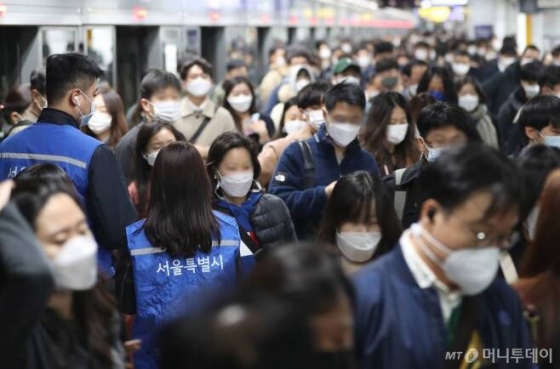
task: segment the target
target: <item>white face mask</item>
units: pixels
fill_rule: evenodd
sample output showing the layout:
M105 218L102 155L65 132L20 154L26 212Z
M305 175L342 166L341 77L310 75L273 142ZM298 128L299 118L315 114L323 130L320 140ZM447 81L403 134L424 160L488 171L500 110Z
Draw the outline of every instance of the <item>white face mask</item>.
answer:
M412 85L408 87L409 92L412 96L416 96L417 94L418 84L414 84L416 85Z
M544 143L546 146L558 148L560 149L560 136L545 136L544 139Z
M371 58L368 56L360 56L359 58L358 56L357 62L360 67L360 68L365 69L369 67L371 63Z
M470 65L469 64L461 63L453 63L452 66L453 71L456 75L460 76L464 76L467 75L470 69Z
M427 60L429 55L429 51L425 49L417 49L416 51L415 49L414 55L416 59L421 61L425 61Z
M76 104L76 109L79 111L80 115L80 125L83 126L87 125L89 121L95 112L96 110L96 106L93 100L88 97L84 92L80 91L81 96L82 95L89 101L90 105L90 109L89 113L85 114L82 112L80 99L77 98L77 97L73 100Z
M327 60L331 58L332 54L331 50L329 49L324 48L319 51L319 57L323 60Z
M284 128L285 132L289 135L299 131L306 123L305 121L299 120L294 120L290 121L285 121L284 124Z
M479 103L479 99L478 95L467 94L459 97L459 106L466 110L467 112L471 112L475 110L478 107Z
M246 196L251 188L254 178L254 171L247 171L245 172L238 172L229 176L223 176L218 173L220 178L219 185L223 190L226 194L232 197L242 197Z
M391 144L396 145L397 145L403 142L406 137L406 135L408 131L408 123L403 123L405 124L401 124L389 125L387 127L387 139Z
M230 96L227 100L228 102L235 111L239 113L244 113L248 111L253 101L253 97L250 95L239 95L237 96Z
M325 122L324 115L322 110L313 110L307 112L308 120L308 122L311 127L314 131L319 131L321 125Z
M411 230L416 235L420 241L420 247L423 251L432 261L440 266L445 273L448 279L457 285L467 295L476 295L484 291L492 282L496 276L499 265L499 249L496 247L489 247L474 249L469 249L453 250L443 244L423 228L420 224L417 223L412 225ZM428 240L435 247L448 255L443 262L439 260L427 244L423 241L422 237Z
M154 165L160 150L158 150L156 151L148 154L144 154L143 157L147 162L148 164L149 165L153 167Z
M181 114L181 106L179 101L170 100L168 101L163 101L151 103L154 109L154 119L160 120L164 122L172 124L176 122L180 118Z
M428 150L428 154L427 159L429 162L434 162L441 154L445 149L446 148L432 148L427 145L426 142L422 139L423 144L426 148Z
M523 85L523 88L525 92L527 99L531 99L536 96L538 95L540 90L539 85Z
M512 64L515 63L516 59L517 58L511 57L503 57L505 58L501 58L500 62L498 64L499 69L501 72L506 71L504 70Z
M341 49L344 52L342 53L348 54L352 53L352 46L349 44L342 44Z
M276 60L275 65L279 67L285 66L286 64L286 59L283 57L278 57Z
M53 273L56 289L60 290L81 291L91 289L95 284L97 280L97 255L98 245L92 237L80 236L76 236L68 241L56 257L50 261L51 268Z
M109 114L104 112L96 111L88 121L88 126L91 131L95 134L99 134L104 132L108 130L111 126L112 120L112 116Z
M345 77L339 77L338 80L337 84L345 83L349 84L360 85L361 81L360 78L353 76L349 76Z
M371 260L375 252L382 237L381 232L344 232L338 233L337 231L336 238L336 242L339 249L344 256L346 258L351 261L363 263Z
M535 59L529 58L522 58L520 62L520 65L523 66L532 62L536 61Z
M295 86L296 92L298 92L302 90L305 87L310 84L310 81L307 79L301 79L297 81L296 80Z
M338 147L346 147L357 138L357 136L361 128L360 125L351 123L336 123L332 122L327 124L327 130L330 136Z
M210 91L212 87L212 83L207 79L200 77L187 83L186 89L189 94L196 97L203 97L207 95Z

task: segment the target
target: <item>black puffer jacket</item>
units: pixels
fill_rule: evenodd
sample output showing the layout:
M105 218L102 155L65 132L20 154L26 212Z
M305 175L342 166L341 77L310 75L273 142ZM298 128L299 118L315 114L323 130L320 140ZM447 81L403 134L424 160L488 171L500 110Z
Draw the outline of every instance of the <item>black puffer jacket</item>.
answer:
M280 246L297 241L297 237L295 231L288 208L285 204L279 197L269 194L264 194L258 202L251 216L251 222L253 229L261 247L264 249Z

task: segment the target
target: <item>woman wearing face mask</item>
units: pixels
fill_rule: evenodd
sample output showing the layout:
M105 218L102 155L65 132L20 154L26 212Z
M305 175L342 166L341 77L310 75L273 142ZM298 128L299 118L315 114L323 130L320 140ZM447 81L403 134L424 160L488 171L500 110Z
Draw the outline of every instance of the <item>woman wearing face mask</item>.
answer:
M316 79L315 74L310 67L303 65L295 65L290 68L290 72L288 78L288 83L282 86L278 92L279 103L275 105L270 114L271 117L278 127L279 118L283 109L283 104L291 98L296 96L304 88L310 84L315 82Z
M278 132L276 138L283 138L288 136L293 135L300 131L307 123L303 118L301 111L298 106L297 101L297 96L285 102L281 118Z
M558 226L558 213L560 209L560 170L554 170L547 179L539 203L539 208L534 237L524 255L520 275L520 279L513 285L520 295L531 329L535 348L547 350L552 349L553 353L557 353L560 348L560 342L558 338L558 327L560 323L560 318L557 313L560 308L559 304L560 298L560 261L557 251L557 241L560 236ZM548 360L543 360L539 364L539 368L550 369L559 367Z
M149 203L150 184L152 169L158 154L161 149L176 141L186 141L184 136L170 124L157 121L154 121L149 123L143 124L138 133L135 152L136 164L136 172L134 181L129 185L128 189L131 201L135 205L139 220L145 218Z
M245 285L246 289L262 296L274 298L292 305L308 322L313 333L313 351L318 361L311 368L334 369L350 369L357 368L355 357L353 333L354 319L353 311L355 304L353 288L336 262L322 247L311 245L291 245L276 249L266 258L259 262Z
M240 243L238 227L234 219L221 213L212 211L211 203L212 199L211 185L207 176L202 158L194 146L183 142L174 142L160 151L153 167L149 207L146 218L127 227L127 238L132 264L133 283L124 285L121 293L127 295L131 293L135 296L135 305L132 312L129 305L122 308L136 314L133 330L134 338L142 340L142 347L134 356L136 369L158 369L158 353L155 334L164 322L181 314L198 309L203 300L225 293L234 288L238 278L238 266L240 254Z
M256 180L260 173L260 165L257 158L258 153L254 144L251 140L236 132L229 132L223 134L216 139L210 148L208 158L207 171L213 185L215 197L213 205L214 209L234 217L239 227L242 241L242 255L256 255L261 252L296 240L296 236L289 212L285 204L278 197L268 194L264 194L260 185ZM244 265L251 266L254 257L244 258Z
M458 82L457 86L458 100L458 104L469 113L484 143L493 148L499 149L499 144L497 135L497 131L488 113L488 109L484 92L478 82L473 77L465 77L465 79Z
M142 80L140 91L140 97L137 114L141 117L141 123L130 129L126 135L120 141L115 150L115 155L120 164L125 176L127 183L129 183L134 179L135 169L135 153L136 141L139 129L146 122L156 120L167 123L172 124L177 120L180 115L180 97L181 85L179 79L172 73L157 69L151 69Z
M107 144L109 148L114 149L120 140L126 133L128 129L125 119L123 103L119 95L113 90L105 90L97 95L94 99L96 107L96 111L88 122L87 126L82 127L83 131L90 136L95 138Z
M224 107L231 113L238 131L254 139L258 144L263 145L268 142L275 133L275 127L273 122L269 117L257 112L256 99L253 86L246 77L236 77L232 79L225 81L223 85L225 98L224 101Z
M457 105L458 101L456 90L452 77L447 68L434 66L426 71L420 81L418 86L417 93L427 92L434 97L436 101L449 103Z
M9 135L10 130L21 122L28 122L23 117L26 111L32 103L31 93L28 85L16 85L11 89L0 107L1 114L4 121L0 135L0 141Z
M15 360L13 364L2 360L2 366L13 368L104 368L119 369L124 368L123 353L119 338L120 325L114 300L103 282L98 282L96 253L98 247L89 229L81 204L73 188L60 181L47 181L36 179L16 181L16 187L12 194L12 204L19 210L21 217L33 231L39 244L38 250L24 249L25 241L18 245L25 254L25 263L15 275L10 273L9 265L2 273L9 278L2 290L9 291L8 286L16 287L16 283L28 282L20 287L25 291L40 282L43 287L40 294L34 297L26 295L25 310L20 305L5 328L4 335L10 334L10 345L14 345L10 352ZM3 309L9 309L9 304L2 303ZM10 303L18 303L18 299L10 299ZM3 351L11 346L2 345ZM3 248L4 254L11 251ZM10 280L11 275L17 279Z
M361 139L363 147L372 154L375 158L384 175L390 175L395 169L407 168L413 165L417 162L420 157L420 151L416 139L416 127L412 119L410 107L406 100L401 94L393 92L388 92L381 94L373 99L367 122L361 134Z
M397 242L401 234L401 227L390 199L388 191L379 178L364 171L359 171L341 178L336 185L327 206L319 234L319 240L336 247L336 254L339 258L341 266L347 275L356 272L368 263L392 249Z

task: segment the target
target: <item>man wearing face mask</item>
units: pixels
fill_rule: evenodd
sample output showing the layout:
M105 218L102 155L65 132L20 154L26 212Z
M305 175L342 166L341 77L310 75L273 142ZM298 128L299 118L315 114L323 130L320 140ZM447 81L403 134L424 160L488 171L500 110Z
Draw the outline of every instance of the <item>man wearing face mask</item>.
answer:
M422 77L429 67L427 63L423 61L413 60L403 68L402 73L404 86L405 88L402 93L405 98L409 101L417 94L418 85Z
M111 251L115 249L126 249L126 238L125 227L134 221L136 216L128 195L120 168L111 150L99 141L82 133L78 128L87 124L96 108L93 102L97 84L96 80L104 74L90 58L77 53L51 55L47 60L46 75L47 84L48 108L43 109L37 123L7 139L0 146L0 179L13 178L25 168L37 163L48 162L54 163L66 171L84 202L88 211L88 219L96 239L101 246L98 253L98 262L103 272L112 273Z
M437 103L424 108L420 113L417 124L418 132L418 144L422 153L421 159L413 166L407 169L401 169L384 178L385 183L391 192L397 214L402 223L404 230L419 219L419 208L426 196L418 185L418 178L429 162L433 162L441 155L445 155L445 150L449 148L475 142L480 143L481 139L469 115L465 110L454 105L443 103Z
M506 101L499 110L497 118L497 127L502 143L501 147L503 147L506 154L511 154L506 146L514 134L514 123L521 108L530 100L538 95L540 91L539 81L544 72L544 65L540 62L532 62L521 66L520 74L520 82L521 86L514 90Z
M474 71L471 67L471 57L467 51L461 50L457 50L453 55L453 60L451 65L454 76L455 82L463 79L467 76L473 75Z
M45 68L35 69L31 74L30 79L30 87L32 98L32 103L23 115L24 119L34 123L36 122L43 108L47 107L46 92L46 73Z
M353 84L359 86L361 83L361 69L359 65L350 58L343 58L336 64L333 70L333 77L332 84L335 85L341 83L346 83Z
M269 187L270 193L279 196L289 208L299 239L314 239L323 211L337 181L340 177L359 170L365 170L379 175L378 167L372 155L362 149L357 137L364 121L365 97L363 91L356 84L342 83L331 87L325 96L326 111L324 111L326 124L311 138L305 141L292 143L285 151L277 166Z
M521 178L515 165L495 150L482 145L469 145L450 151L425 169L419 180L419 185L426 194L426 200L421 204L419 221L403 234L398 245L371 266L357 273L353 279L357 297L355 333L358 356L364 369L405 368L409 369L440 368L462 368L464 358L471 360L478 369L491 364L493 368L532 368L531 359L525 356L511 365L507 359L481 354L487 349L503 352L514 349L526 350L531 348L531 340L519 298L502 278L497 278L500 250L507 249L513 241L512 232L519 219L522 194ZM452 357L447 354L461 352L465 355Z
M186 93L181 103L181 118L175 123L175 127L182 133L183 133L189 142L196 145L204 158L207 150L216 137L223 133L236 130L234 121L230 113L222 107L216 106L208 97L213 86L211 77L212 67L207 61L201 58L195 58L186 62L181 69L181 76L183 87Z

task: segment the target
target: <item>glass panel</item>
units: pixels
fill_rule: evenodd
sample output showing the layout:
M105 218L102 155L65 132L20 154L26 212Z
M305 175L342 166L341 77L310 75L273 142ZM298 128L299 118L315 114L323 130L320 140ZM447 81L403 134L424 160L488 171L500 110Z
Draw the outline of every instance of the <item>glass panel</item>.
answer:
M161 28L161 37L162 45L164 53L163 57L164 59L164 69L169 72L177 73L178 59L179 55L179 51L181 47L180 42L181 33L179 28Z
M86 30L86 54L95 61L104 72L107 80L112 84L114 84L113 76L114 54L114 29L105 27L103 28L91 28Z
M46 60L48 56L54 54L76 51L77 29L42 29L42 60L43 66L46 66Z

